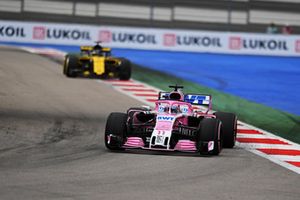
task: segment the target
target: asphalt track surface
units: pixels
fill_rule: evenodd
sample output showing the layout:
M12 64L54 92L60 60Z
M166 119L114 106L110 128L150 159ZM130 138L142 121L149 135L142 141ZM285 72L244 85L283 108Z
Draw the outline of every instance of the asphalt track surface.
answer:
M219 157L204 157L181 153L164 153L139 151L111 152L105 149L103 142L103 134L107 115L113 111L125 111L128 107L140 105L141 103L111 89L108 85L91 80L83 79L68 79L62 75L61 66L43 57L7 48L0 48L0 199L119 199L212 199L247 199L251 200L268 199L277 200L299 199L300 193L300 180L299 175L242 149L238 148L224 150Z

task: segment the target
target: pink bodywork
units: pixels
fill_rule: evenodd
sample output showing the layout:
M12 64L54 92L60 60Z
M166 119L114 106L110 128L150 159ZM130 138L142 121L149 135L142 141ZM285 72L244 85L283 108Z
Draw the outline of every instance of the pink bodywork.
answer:
M172 120L158 120L157 118L156 125L154 129L156 132L157 130L157 135L161 135L160 134L164 135L166 131L171 131L173 130L173 126L175 126L179 124L187 125L187 117L185 116L190 116L194 113L193 110L193 106L189 103L180 101L158 100L156 103L154 111L157 115L158 116L162 116L167 118L169 117L173 119L175 116L175 125ZM125 148L139 148L152 150L167 151L178 151L193 152L197 151L196 144L194 141L188 140L187 139L183 140L179 140L174 149L159 148L151 147L145 147L145 145L142 138L138 137L128 137L127 140L123 146ZM175 113L171 113L171 109L162 112L159 108L161 104L167 105L170 109L173 105L175 105L186 108L183 113L182 111ZM206 113L202 113L206 115L208 114Z
M129 148L140 148L144 147L144 143L142 139L143 138L137 137L128 137L126 143L125 142L124 147Z
M197 151L196 147L196 143L194 141L188 140L179 140L174 149L180 151Z

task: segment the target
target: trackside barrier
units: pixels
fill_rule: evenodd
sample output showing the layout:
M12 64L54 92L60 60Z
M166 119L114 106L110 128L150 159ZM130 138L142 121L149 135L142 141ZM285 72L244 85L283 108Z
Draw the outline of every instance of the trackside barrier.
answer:
M122 27L112 26L97 26L73 24L61 24L34 22L25 22L0 20L0 42L14 42L27 43L46 44L69 45L91 45L95 41L102 41L107 46L117 48L127 48L149 50L184 51L189 52L201 52L218 53L237 54L260 55L291 56L300 56L300 35L274 35L260 34L220 32L181 30L165 29L143 28Z

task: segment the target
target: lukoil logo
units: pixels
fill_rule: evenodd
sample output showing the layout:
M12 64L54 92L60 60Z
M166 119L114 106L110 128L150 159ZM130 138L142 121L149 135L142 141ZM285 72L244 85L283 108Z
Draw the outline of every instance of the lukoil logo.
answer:
M100 41L108 43L110 42L127 43L146 44L157 44L156 38L155 35L142 33L134 33L136 32L131 33L117 32L113 32L106 30L102 30L104 31L99 31L99 36L98 36Z
M219 37L213 37L205 35L196 36L186 35L178 35L170 33L167 33L163 35L163 45L166 46L177 46L175 45L182 46L191 46L210 47L222 47L221 42Z
M112 34L111 31L105 30L103 31L99 31L99 33L98 37L99 41L104 42L102 43L107 43L111 42L112 38Z
M33 35L32 33L33 39L41 40L48 39L56 39L75 40L91 40L90 33L89 31L82 31L75 29L62 29L52 28L48 28L41 26L36 26L38 27L33 27Z
M233 50L247 49L260 50L268 50L272 51L276 50L287 51L288 49L287 41L278 39L262 39L248 38L234 37L230 37L229 40L229 48Z
M26 37L25 32L23 27L6 26L0 26L0 36L3 37Z
M166 46L175 46L176 44L176 34L164 34L163 37L163 45Z
M242 45L241 44L241 38L239 37L230 37L229 46L230 49L237 49L235 50L241 49Z
M33 35L32 33L33 39L41 40L44 40L46 36L46 29L45 27L37 26L38 27L34 27L33 30Z

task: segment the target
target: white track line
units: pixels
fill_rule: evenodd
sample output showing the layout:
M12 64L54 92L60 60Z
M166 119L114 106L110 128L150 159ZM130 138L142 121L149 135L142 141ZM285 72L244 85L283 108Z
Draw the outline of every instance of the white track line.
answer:
M274 149L290 149L292 148L291 145L287 145L275 144L269 144L253 143L243 143L237 142L239 147L241 147L248 150L253 149L259 149L263 148Z
M300 162L300 156L294 156L280 155L274 155L271 157L275 158L279 160L285 161L289 161Z
M267 138L274 139L274 138L267 136L263 134L244 134L238 133L237 136L237 138Z

